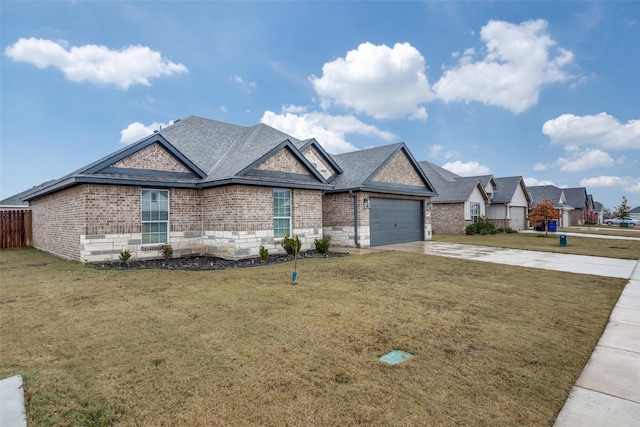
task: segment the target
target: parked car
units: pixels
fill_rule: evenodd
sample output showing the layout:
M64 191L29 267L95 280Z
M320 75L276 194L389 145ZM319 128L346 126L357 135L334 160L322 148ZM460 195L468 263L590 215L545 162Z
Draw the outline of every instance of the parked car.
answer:
M633 217L616 217L618 218L608 219L604 220L604 223L607 225L619 224L623 222L628 223L630 227L633 226L640 225L640 220L632 218Z

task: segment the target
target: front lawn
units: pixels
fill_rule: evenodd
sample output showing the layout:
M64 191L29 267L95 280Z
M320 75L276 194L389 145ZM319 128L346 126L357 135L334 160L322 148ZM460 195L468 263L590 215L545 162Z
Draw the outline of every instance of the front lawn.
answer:
M538 251L563 253L579 255L585 255L636 260L640 259L640 240L629 240L596 238L572 236L567 236L568 246L559 246L559 236L562 232L550 233L546 237L544 232L539 233L498 233L492 235L440 234L433 234L433 240L440 242L479 245ZM627 233L628 237L636 236L636 233Z
M530 269L399 252L298 261L298 284L290 284L292 263L217 271L103 270L65 261L32 249L0 251L0 338L0 378L23 374L29 425L270 426L295 425L508 425L551 426L601 334L626 280ZM415 355L402 365L388 366L377 358L396 348Z

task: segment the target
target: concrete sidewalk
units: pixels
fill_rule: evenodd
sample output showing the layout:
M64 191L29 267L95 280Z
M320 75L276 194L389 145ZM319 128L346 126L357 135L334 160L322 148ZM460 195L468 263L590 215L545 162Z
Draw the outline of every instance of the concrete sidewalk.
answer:
M592 427L610 426L623 427L640 426L640 262L632 275L631 279L623 291L611 314L610 319L590 359L580 375L554 425L556 427L571 427L575 426Z
M0 427L27 427L24 403L24 393L22 387L22 377L19 375L0 380Z

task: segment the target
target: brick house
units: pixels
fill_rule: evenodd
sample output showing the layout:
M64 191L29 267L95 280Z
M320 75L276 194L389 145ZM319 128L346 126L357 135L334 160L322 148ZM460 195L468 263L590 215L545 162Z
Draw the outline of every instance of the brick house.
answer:
M470 224L476 223L480 217L486 216L486 207L490 200L490 193L486 192L488 187L492 192L495 188L495 181L492 176L472 177L462 177L427 161L420 161L419 165L432 182L438 194L431 199L433 208L432 215L432 228L434 233L449 234L464 233L466 227Z
M24 197L33 211L33 246L66 258L89 262L117 260L121 251L129 249L134 259L158 257L160 244L171 243L175 255L207 254L234 259L257 256L261 245L271 252L282 251L279 243L285 235L300 237L303 250L312 249L316 238L329 237L335 246L365 246L402 241L430 239L431 231L427 203L436 192L403 143L331 157L315 139L301 141L264 124L246 127L190 116L62 178L29 191ZM398 226L397 215L411 217ZM389 206L397 209L397 214L388 212Z

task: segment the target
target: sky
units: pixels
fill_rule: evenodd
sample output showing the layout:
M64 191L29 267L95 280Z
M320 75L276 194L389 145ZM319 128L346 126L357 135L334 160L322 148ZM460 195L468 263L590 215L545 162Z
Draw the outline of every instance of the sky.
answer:
M553 184L559 187L586 187L588 193L612 211L626 197L630 207L640 206L640 2L630 1L509 1L131 1L1 1L0 6L0 199L63 176L171 124L175 120L193 115L245 126L264 123L300 139L315 138L331 155L404 141L417 161L427 160L463 176L491 174L497 177L523 176L527 185Z

